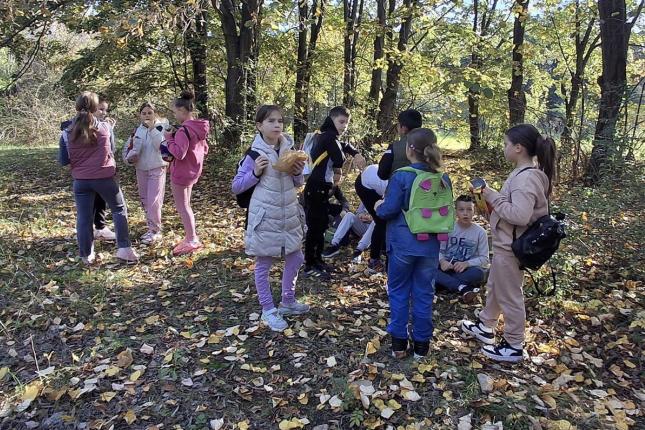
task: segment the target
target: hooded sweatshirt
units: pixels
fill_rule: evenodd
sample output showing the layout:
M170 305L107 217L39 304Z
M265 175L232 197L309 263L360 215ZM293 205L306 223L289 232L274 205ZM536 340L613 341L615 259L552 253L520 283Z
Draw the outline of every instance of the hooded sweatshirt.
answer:
M162 124L158 122L149 128L142 124L138 126L133 135L128 140L125 145L127 148L132 141L133 147L127 154L126 162L129 162L129 158L136 153L139 157L135 165L137 170L151 170L168 165L162 158L160 150L160 145L165 141Z
M186 120L175 134L169 133L165 134L169 152L173 155L174 159L170 166L171 178L172 183L183 186L189 186L195 184L201 175L202 171L204 158L208 152L208 145L206 141L209 131L209 125L208 121L199 119ZM188 134L184 128L188 129Z

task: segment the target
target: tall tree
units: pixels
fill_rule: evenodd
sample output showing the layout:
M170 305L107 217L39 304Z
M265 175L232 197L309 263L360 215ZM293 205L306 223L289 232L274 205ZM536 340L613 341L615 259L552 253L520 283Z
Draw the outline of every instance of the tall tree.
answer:
M386 0L376 0L377 10L377 29L374 41L374 49L372 70L370 88L368 96L368 117L372 118L376 117L377 109L379 102L382 89L382 79L383 67L382 63L385 53L386 13Z
M225 113L228 120L223 132L223 145L231 149L240 145L242 132L249 107L249 99L255 100L254 88L249 88L248 83L254 84L255 78L248 78L255 73L255 66L254 55L257 56L258 45L258 35L261 22L261 16L263 0L212 0L212 4L219 14L224 37L227 63L227 70L225 84Z
M350 108L354 106L355 102L355 95L357 80L357 70L356 66L357 48L363 11L364 0L343 0L343 6L345 26L344 43L344 70L343 93L343 104Z
M614 140L616 133L616 125L620 108L625 94L627 54L629 40L632 28L641 13L644 4L642 0L633 15L633 19L628 23L625 0L599 0L598 5L600 24L602 63L602 75L598 78L601 94L596 125L592 152L586 174L589 182L593 184L597 183L605 166L616 156L616 144Z
M387 55L388 71L387 69L385 90L379 105L379 110L377 118L377 127L382 136L387 139L391 139L396 131L394 122L396 102L400 84L401 74L404 65L402 54L406 51L411 32L413 19L418 4L418 0L403 0L403 6L398 10L401 12L402 20L399 31L399 36L396 48L392 48Z
M520 123L524 122L526 107L526 96L523 86L524 71L523 50L526 23L529 16L528 8L529 4L529 0L515 0L513 8L515 15L513 34L512 67L512 74L511 85L508 91L509 115L509 122L511 126Z
M309 90L311 78L313 59L316 51L316 47L323 21L324 13L325 0L313 0L311 7L309 7L309 0L298 0L298 6L299 20L297 61L295 94L294 113L294 137L297 142L303 142L308 129L308 116Z
M483 39L487 36L498 4L498 0L493 0L491 6L488 6L488 2L482 5L482 10L481 23L479 17L480 4L479 0L474 0L473 5L473 25L472 29L475 36L475 43L472 50L470 67L478 71L484 66L484 59L480 54ZM481 95L481 86L478 84L473 84L469 86L468 95L469 118L470 144L469 150L474 150L481 147L481 141L480 120L479 107Z
M211 115L208 103L209 98L208 93L207 67L206 62L207 57L208 19L208 4L207 0L202 0L198 3L198 7L193 16L187 16L186 43L191 57L193 77L193 85L196 97L196 104L201 118L211 119Z

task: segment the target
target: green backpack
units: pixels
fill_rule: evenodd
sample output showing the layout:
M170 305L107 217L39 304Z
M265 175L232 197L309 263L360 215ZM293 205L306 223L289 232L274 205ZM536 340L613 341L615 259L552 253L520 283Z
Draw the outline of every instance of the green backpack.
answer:
M439 234L444 235L453 231L455 219L455 213L452 190L449 184L444 181L442 173L434 173L409 167L404 167L397 170L415 173L416 177L412 186L408 210L403 212L410 231L420 240L428 240L428 234Z

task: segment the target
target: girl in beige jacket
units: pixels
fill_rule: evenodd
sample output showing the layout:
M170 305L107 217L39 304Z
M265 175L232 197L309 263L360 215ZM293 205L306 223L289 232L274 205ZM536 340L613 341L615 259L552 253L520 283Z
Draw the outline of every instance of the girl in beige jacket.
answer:
M554 141L550 138L544 138L534 126L527 124L520 124L509 129L504 136L504 155L515 167L499 192L484 186L482 194L493 209L490 220L493 250L493 257L487 287L486 305L479 315L479 321L462 321L462 331L485 344L482 349L483 354L496 361L516 362L521 361L524 355L525 325L526 318L523 291L522 287L524 274L520 268L519 262L511 250L514 229L517 238L535 221L548 213L548 197L551 192L555 169L556 154ZM496 344L494 333L500 314L504 316L504 332L500 343Z

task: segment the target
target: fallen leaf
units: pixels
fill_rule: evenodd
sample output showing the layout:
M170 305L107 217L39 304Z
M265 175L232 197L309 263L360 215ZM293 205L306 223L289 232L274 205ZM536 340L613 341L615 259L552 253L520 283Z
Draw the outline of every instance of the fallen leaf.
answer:
M132 409L129 409L124 415L123 417L127 424L130 425L134 422L135 422L137 418L136 415Z
M209 424L211 430L220 430L224 425L224 418L220 418L218 419L210 420Z
M140 350L141 353L148 355L150 355L154 353L154 349L153 347L149 345L144 343L141 347Z
M117 366L121 368L126 368L132 364L133 360L132 351L128 348L117 355Z
M336 366L337 362L334 356L331 356L326 359L326 363L327 367L332 367Z

